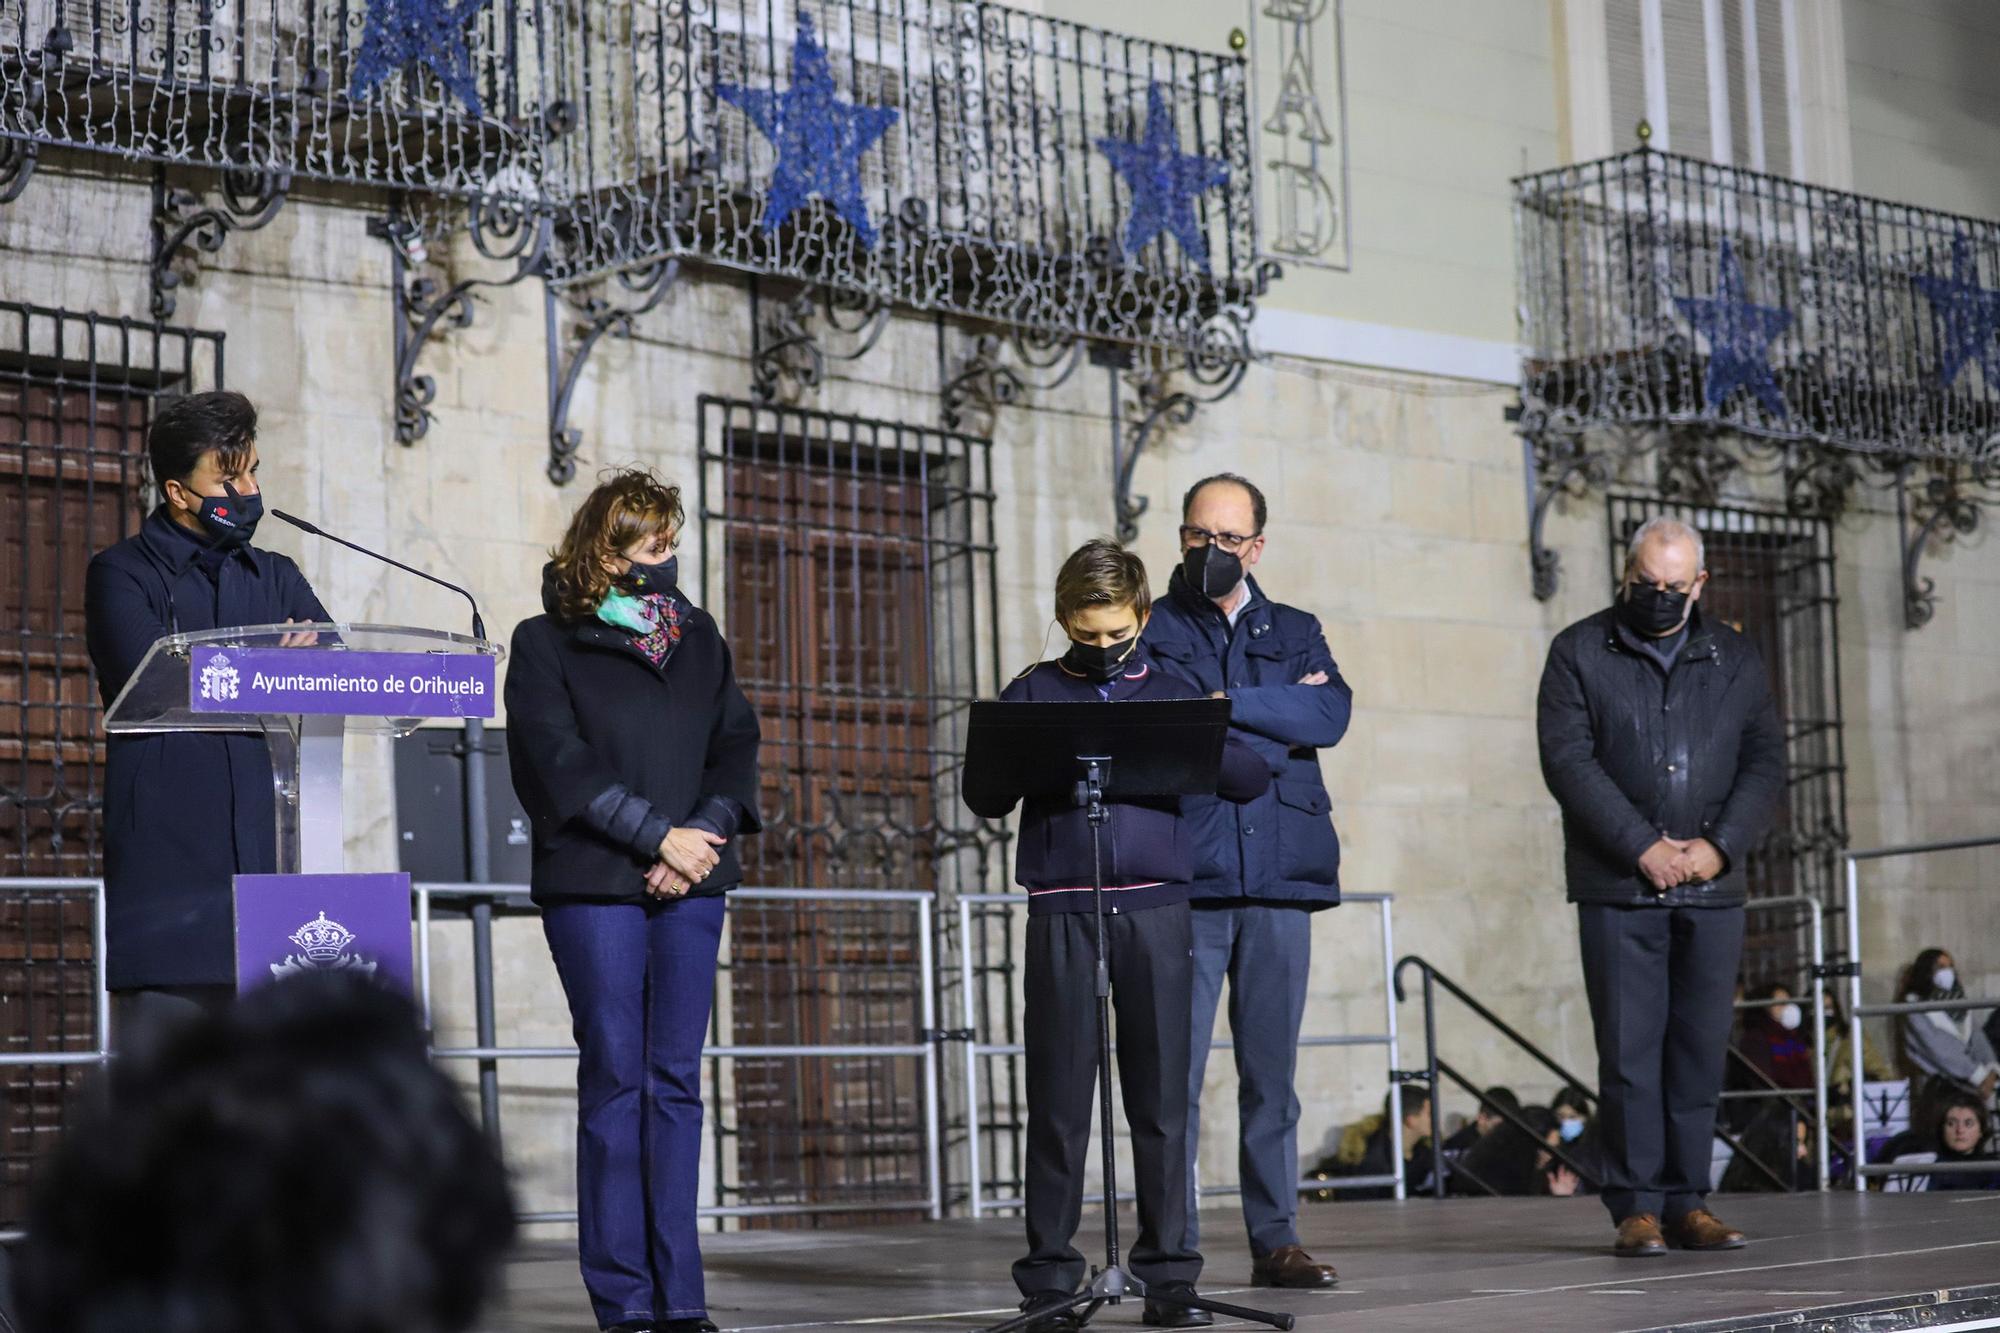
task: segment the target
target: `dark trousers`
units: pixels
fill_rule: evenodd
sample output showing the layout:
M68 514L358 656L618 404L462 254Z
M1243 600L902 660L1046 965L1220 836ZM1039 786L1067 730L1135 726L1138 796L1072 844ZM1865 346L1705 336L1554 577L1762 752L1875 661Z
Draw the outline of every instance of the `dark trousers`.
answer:
M1673 1221L1700 1207L1710 1188L1712 1151L1728 1041L1733 1021L1733 992L1743 940L1745 912L1740 908L1631 908L1583 904L1578 907L1583 965L1599 1058L1599 1125L1605 1173L1603 1198L1615 1222L1646 1212Z
M1297 1243L1298 1171L1297 1127L1301 1109L1295 1089L1297 1045L1304 1013L1311 954L1311 913L1297 906L1239 903L1226 906L1197 906L1192 913L1195 967L1188 1088L1189 1244L1198 1244L1195 1158L1199 1140L1199 1106L1224 981L1229 989L1229 1019L1238 1083L1241 1202L1250 1248L1259 1257Z
M227 1009L237 996L234 985L195 985L114 991L111 995L112 1048L124 1056L141 1052L191 1022Z
M578 1051L579 1120L577 1150L580 1266L600 1326L631 1320L692 1318L706 1315L697 1221L702 1116L700 1056L710 1017L724 901L713 895L637 905L555 904L542 909L544 930L570 1006Z
M1115 1016L1118 1074L1131 1145L1140 1230L1129 1250L1129 1270L1143 1282L1195 1281L1202 1261L1187 1238L1186 1071L1191 970L1189 908L1177 904L1106 916L1105 928ZM1025 1190L1028 1254L1014 1265L1013 1276L1024 1295L1052 1289L1074 1291L1086 1274L1086 1260L1072 1242L1080 1223L1097 1088L1096 957L1094 916L1086 911L1030 917L1025 960L1025 1034L1028 1113Z

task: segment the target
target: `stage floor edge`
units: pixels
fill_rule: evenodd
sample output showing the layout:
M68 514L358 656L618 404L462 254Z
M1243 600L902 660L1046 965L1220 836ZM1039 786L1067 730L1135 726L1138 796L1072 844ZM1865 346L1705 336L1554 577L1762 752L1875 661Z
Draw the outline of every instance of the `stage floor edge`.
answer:
M1634 1260L1611 1258L1609 1220L1597 1200L1525 1199L1306 1204L1299 1225L1307 1249L1341 1269L1340 1287L1320 1293L1251 1289L1239 1215L1218 1211L1203 1214L1204 1292L1228 1301L1291 1312L1300 1330L1532 1329L1544 1333L1748 1333L1781 1329L1844 1333L2000 1328L2000 1193L1717 1196L1714 1211L1753 1236L1743 1251ZM1010 1314L1018 1297L1008 1271L1023 1246L1019 1221L1003 1217L866 1228L742 1232L703 1236L710 1315L725 1332L782 1333L851 1329L975 1331ZM505 1304L482 1322L483 1333L587 1333L595 1328L578 1278L573 1242L530 1238L509 1266ZM1091 1329L1141 1328L1137 1302L1100 1310ZM1101 1257L1101 1228L1087 1214L1078 1247ZM1217 1328L1251 1327L1218 1319Z

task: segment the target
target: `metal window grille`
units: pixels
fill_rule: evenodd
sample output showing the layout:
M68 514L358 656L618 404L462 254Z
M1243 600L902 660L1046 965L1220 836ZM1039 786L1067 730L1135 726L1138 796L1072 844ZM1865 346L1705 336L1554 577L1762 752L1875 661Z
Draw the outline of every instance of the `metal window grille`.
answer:
M721 613L741 682L762 720L764 832L744 845L746 884L779 887L917 889L948 895L983 887L1004 862L1002 830L970 816L958 799L958 766L969 703L996 685L991 452L988 441L908 425L704 397L701 401L700 510L707 602ZM809 1213L807 1223L868 1220L870 1198L908 1197L923 1187L923 1090L909 1061L843 1057L811 1062L740 1059L712 1124L720 1202L735 1205L853 1203L852 1211ZM887 1043L917 1040L920 997L915 988L916 913L838 903L744 902L733 906L715 1039L734 1043Z
M222 335L158 327L11 302L0 302L0 612L7 629L0 646L0 855L6 877L92 877L100 870L103 750L97 683L86 651L83 596L85 570L91 554L131 534L151 497L144 476L143 436L156 396L220 384ZM25 1051L91 1050L97 1043L90 904L83 894L20 888L0 896L0 1050ZM0 1080L0 1223L20 1219L28 1166L61 1128L63 1104L79 1073L76 1068L9 1066Z
M1653 516L1670 515L1694 526L1703 536L1711 581L1702 598L1703 610L1747 634L1765 662L1786 742L1787 796L1764 843L1747 856L1751 898L1810 897L1830 916L1843 910L1837 860L1847 838L1843 726L1837 654L1838 628L1832 524L1825 519L1750 508L1677 504L1650 497L1613 495L1609 506L1613 584L1621 577L1626 548L1633 533ZM1741 970L1746 982L1779 981L1803 995L1810 955L1806 912L1775 910L1752 917Z

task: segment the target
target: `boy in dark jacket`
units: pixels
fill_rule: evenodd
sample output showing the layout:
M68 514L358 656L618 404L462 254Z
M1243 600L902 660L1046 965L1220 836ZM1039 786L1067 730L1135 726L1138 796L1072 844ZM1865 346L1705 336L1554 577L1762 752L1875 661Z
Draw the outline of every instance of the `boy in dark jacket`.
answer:
M1120 1082L1132 1141L1140 1230L1130 1254L1130 1271L1153 1291L1191 1295L1202 1259L1188 1242L1186 1112L1192 972L1188 898L1194 865L1177 797L1112 802L1101 834L1108 960L1115 1001ZM1016 878L1031 895L1025 973L1025 1035L1029 1114L1025 1193L1029 1253L1013 1267L1024 1311L1050 1310L1032 1333L1056 1333L1079 1326L1073 1315L1052 1313L1084 1279L1086 1261L1072 1243L1079 1222L1096 1079L1094 894L1091 830L1084 810L1057 799L1028 798L1021 819ZM1002 702L1116 702L1199 698L1201 691L1158 670L1138 641L1152 608L1143 562L1116 542L1089 541L1066 561L1057 579L1055 615L1072 642L1064 658L1031 666L1002 693ZM1266 762L1233 736L1226 745L1218 794L1234 802L1255 799L1271 782ZM1213 1322L1206 1312L1148 1299L1144 1322L1160 1327L1199 1327ZM965 802L976 814L997 819L1011 812L1021 795L967 783Z
M279 870L272 766L266 739L256 734L177 732L109 737L103 819L107 984L118 1004L113 1026L126 1028L221 1005L234 994L233 876ZM105 706L112 705L155 643L166 636L237 626L330 620L306 579L290 558L251 544L262 512L256 408L240 393L217 391L172 398L159 409L148 432L148 454L159 503L136 534L94 555L85 578L87 646ZM302 646L316 641L311 630L284 640Z

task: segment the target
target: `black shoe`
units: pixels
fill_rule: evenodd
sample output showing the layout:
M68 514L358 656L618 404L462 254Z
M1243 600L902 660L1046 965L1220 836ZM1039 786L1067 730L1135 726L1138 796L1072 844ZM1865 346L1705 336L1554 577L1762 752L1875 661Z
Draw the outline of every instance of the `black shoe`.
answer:
M1060 1308L1073 1300L1073 1293L1056 1289L1046 1289L1027 1296L1019 1304L1022 1313L1038 1316L1023 1327L1023 1333L1077 1333L1083 1326L1077 1315L1076 1308Z
M1176 1295L1194 1297L1196 1293L1193 1283L1182 1281L1150 1284L1142 1321L1148 1326L1177 1329L1210 1327L1214 1321L1210 1311L1187 1306L1171 1301L1156 1301L1151 1293L1158 1293L1163 1296Z
M717 1326L706 1317L690 1317L662 1321L656 1324L643 1326L657 1333L719 1333Z
M607 1328L603 1333L658 1333L659 1326L651 1318L634 1320L622 1321Z

